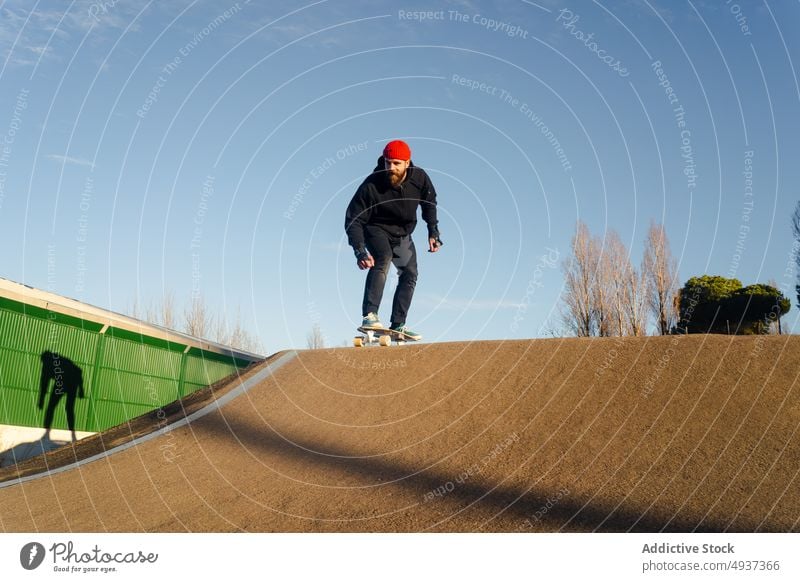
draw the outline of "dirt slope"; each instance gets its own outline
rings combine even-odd
[[[0,489],[0,529],[7,531],[766,531],[800,531],[800,386],[800,337],[695,336],[675,338],[577,339],[411,345],[402,347],[305,351],[249,391],[185,427],[100,460],[63,473]]]

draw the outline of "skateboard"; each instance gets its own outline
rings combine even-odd
[[[381,346],[390,346],[393,339],[398,346],[404,344],[408,341],[417,341],[406,334],[402,332],[395,331],[388,328],[370,328],[358,327],[357,331],[364,335],[354,337],[353,344],[356,347],[363,347],[367,345],[373,345],[377,344]]]

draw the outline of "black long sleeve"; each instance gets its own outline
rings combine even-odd
[[[373,225],[380,226],[393,236],[400,237],[412,234],[417,222],[417,208],[421,205],[422,217],[427,224],[429,237],[438,239],[438,226],[436,192],[429,178],[423,169],[413,166],[409,168],[409,176],[400,186],[394,187],[390,186],[384,172],[378,168],[382,167],[381,160],[377,168],[357,189],[346,210],[344,227],[348,238],[348,242],[358,254],[365,247],[365,227]]]
[[[372,213],[372,207],[368,199],[369,189],[364,183],[357,190],[347,207],[345,219],[345,230],[348,237],[348,243],[356,251],[363,248],[365,244],[364,233],[364,225],[368,223]]]
[[[438,227],[437,209],[436,192],[434,187],[426,173],[422,192],[421,205],[421,211],[422,217],[427,225],[429,238],[438,238],[439,234]]]

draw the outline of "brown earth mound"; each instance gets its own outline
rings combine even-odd
[[[0,528],[6,531],[738,531],[800,531],[800,387],[800,338],[785,336],[758,337],[692,336],[612,339],[576,339],[412,345],[388,348],[340,349],[302,352],[266,379],[222,407],[174,431],[68,471],[0,489]]]

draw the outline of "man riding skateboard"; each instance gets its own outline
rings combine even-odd
[[[406,335],[408,339],[419,340],[422,336],[407,327],[406,318],[412,299],[418,274],[416,252],[411,236],[417,222],[417,208],[421,206],[422,219],[427,223],[429,252],[437,252],[442,244],[439,237],[435,190],[426,172],[412,163],[409,145],[400,140],[393,140],[386,145],[375,169],[360,185],[347,208],[345,226],[349,244],[354,250],[358,267],[363,270],[368,269],[362,306],[362,327],[366,329],[383,329],[378,314],[390,263],[395,265],[399,278],[393,301],[390,329]]]

